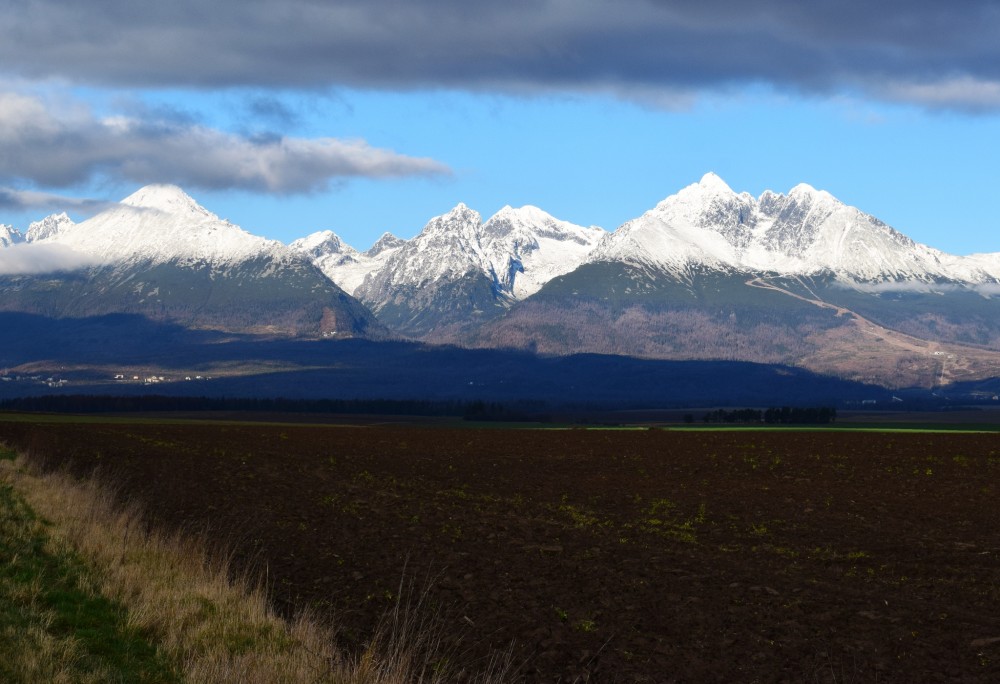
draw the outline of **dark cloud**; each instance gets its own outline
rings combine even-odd
[[[300,193],[323,189],[331,182],[354,177],[377,178],[445,174],[448,168],[432,159],[410,157],[370,146],[363,141],[328,138],[303,139],[267,134],[245,137],[195,124],[167,120],[124,117],[95,118],[88,109],[62,101],[57,108],[31,95],[0,92],[0,181],[15,185],[29,184],[42,187],[72,187],[99,180],[124,181],[136,183],[170,182],[185,186],[213,189],[238,189],[274,193]]]
[[[284,129],[291,128],[298,124],[300,118],[299,114],[279,99],[275,97],[263,95],[257,95],[247,99],[247,112],[254,121],[266,121],[277,127]]]
[[[856,92],[933,107],[1000,109],[1000,5],[994,0],[810,0],[516,0],[504,2],[473,0],[237,0],[137,3],[131,0],[33,0],[0,0],[0,65],[12,75],[34,79],[53,77],[92,84],[120,86],[216,87],[225,86],[322,87],[336,84],[380,88],[454,87],[468,89],[605,91],[666,99],[698,91],[751,83],[811,93]]]

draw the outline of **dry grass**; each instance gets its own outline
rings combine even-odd
[[[72,550],[49,534],[49,527],[6,482],[0,480],[0,681],[10,684],[49,682],[81,683],[136,682],[164,684],[179,681],[177,674],[140,632],[128,627],[124,619],[124,608],[99,595],[86,567]]]
[[[0,479],[8,481],[35,512],[52,524],[46,528],[52,543],[72,548],[87,564],[96,592],[126,607],[128,626],[147,636],[190,682],[264,684],[309,682],[395,684],[460,680],[486,682],[510,681],[509,666],[499,661],[490,673],[477,676],[449,671],[446,660],[435,655],[437,646],[431,621],[419,618],[422,609],[420,599],[388,616],[367,650],[356,658],[347,658],[335,648],[333,630],[307,615],[287,623],[272,610],[263,591],[247,577],[234,579],[225,560],[210,553],[204,541],[177,534],[167,535],[148,527],[138,506],[121,506],[112,491],[93,478],[80,481],[65,473],[39,473],[23,456],[14,461],[0,461]],[[47,644],[43,633],[37,637],[38,648],[72,648],[71,642]],[[39,680],[59,680],[56,672]]]

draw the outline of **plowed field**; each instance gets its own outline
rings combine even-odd
[[[360,644],[399,595],[401,579],[427,594],[422,608],[438,619],[451,668],[480,666],[494,652],[511,647],[525,681],[662,682],[1000,682],[1000,439],[997,435],[766,431],[715,432],[486,429],[219,424],[0,422],[0,440],[83,474],[95,468],[147,505],[154,520],[201,532],[235,547],[238,561],[265,572],[276,602],[291,611],[308,605],[336,616],[346,645]]]

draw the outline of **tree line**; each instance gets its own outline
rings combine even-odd
[[[0,410],[13,411],[65,413],[104,413],[210,411],[296,413],[355,414],[462,417],[481,419],[485,413],[498,419],[502,416],[525,412],[523,407],[504,406],[473,401],[443,401],[364,399],[319,399],[311,400],[276,398],[196,397],[155,395],[45,395],[45,396],[13,398],[0,401]]]
[[[828,424],[836,421],[836,409],[831,407],[785,407],[754,409],[749,408],[730,410],[720,409],[706,413],[701,420],[706,423],[773,424]],[[693,415],[689,414],[685,418],[685,422],[694,422]]]

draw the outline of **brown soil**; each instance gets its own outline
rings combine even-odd
[[[310,606],[336,615],[346,644],[360,644],[398,596],[402,577],[428,592],[422,609],[437,614],[451,668],[480,667],[491,654],[510,646],[528,682],[981,682],[1000,681],[1000,441],[997,435],[796,432],[559,431],[407,427],[23,423],[0,422],[0,440],[84,473],[96,467],[146,504],[156,521],[208,533],[221,544],[235,544],[238,561],[264,570],[276,602],[290,610]]]

